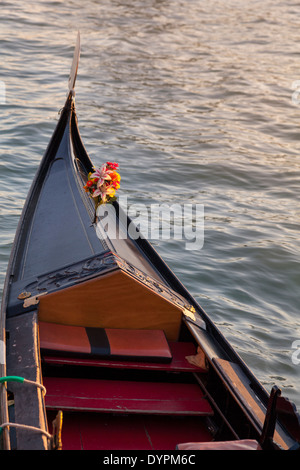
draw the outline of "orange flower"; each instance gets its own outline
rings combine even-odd
[[[112,181],[115,181],[119,183],[121,179],[120,174],[115,171],[111,173],[110,176]]]

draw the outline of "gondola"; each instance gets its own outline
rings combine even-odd
[[[132,221],[117,200],[105,205],[106,218],[95,210],[94,200],[85,189],[94,168],[80,137],[75,107],[75,83],[80,52],[80,39],[78,35],[69,81],[68,95],[52,137],[34,179],[22,212],[11,254],[4,288],[1,311],[1,375],[0,379],[1,399],[0,420],[1,450],[159,450],[183,452],[210,449],[279,450],[298,449],[300,442],[300,419],[294,404],[281,395],[281,390],[275,386],[269,394],[207,315],[146,239],[141,235],[133,238],[128,231]],[[113,220],[119,236],[111,237],[106,220]]]

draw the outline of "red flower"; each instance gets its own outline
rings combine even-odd
[[[113,162],[106,162],[106,164],[109,168],[113,170],[117,169],[119,165],[117,163]]]

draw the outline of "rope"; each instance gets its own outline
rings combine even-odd
[[[53,436],[46,431],[32,426],[22,424],[7,422],[0,425],[0,435],[5,427],[12,427],[21,428],[27,430],[33,431],[34,432],[38,432],[45,435],[48,439],[51,439],[52,437]]]
[[[0,425],[0,437],[5,427],[12,427],[19,428],[32,431],[34,432],[38,432],[45,435],[49,440],[53,437],[47,431],[31,426],[22,424],[7,422],[6,422]],[[33,381],[17,376],[3,376],[5,377],[0,377],[0,384],[4,384],[3,383],[12,381],[22,383],[27,383],[33,385],[34,385],[39,388],[46,394],[46,389],[43,385],[38,382]]]
[[[41,389],[44,393],[45,395],[46,393],[46,389],[43,385],[38,382],[33,381],[26,379],[22,377],[16,376],[3,376],[5,377],[0,377],[0,383],[8,382],[9,381],[13,381],[22,383],[26,383],[34,385]]]

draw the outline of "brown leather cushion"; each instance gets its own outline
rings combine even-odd
[[[112,329],[105,329],[106,334],[109,342],[111,355],[120,356],[126,356],[131,355],[135,357],[158,357],[173,358],[163,331],[161,330],[134,330]]]
[[[178,450],[182,450],[186,451],[191,450],[262,450],[259,444],[256,440],[244,439],[246,440],[228,441],[223,441],[217,442],[219,441],[209,442],[196,442],[182,443],[177,445],[176,448]]]
[[[40,346],[41,350],[50,354],[58,354],[79,355],[77,356],[87,355],[116,358],[131,359],[144,361],[163,362],[170,362],[173,358],[163,330],[136,330],[118,329],[88,328],[43,322],[39,322]]]

